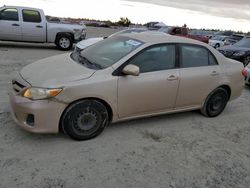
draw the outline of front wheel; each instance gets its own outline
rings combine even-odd
[[[66,51],[71,49],[73,45],[73,41],[72,37],[68,34],[62,34],[58,36],[57,37],[56,41],[55,43],[60,50],[62,50]]]
[[[202,110],[201,108],[201,113],[206,116],[211,117],[215,117],[222,113],[225,108],[229,98],[228,92],[225,89],[221,88],[217,88],[208,96],[204,104]]]
[[[105,106],[100,102],[96,100],[85,100],[74,103],[68,107],[64,114],[62,118],[61,125],[64,132],[72,138],[76,140],[87,140],[93,138],[97,136],[103,131],[105,127],[109,122],[109,117],[108,112]]]
[[[221,46],[218,44],[217,44],[215,45],[215,49],[217,49]]]

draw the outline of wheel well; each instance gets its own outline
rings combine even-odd
[[[220,86],[220,87],[226,90],[229,96],[228,101],[230,99],[231,95],[231,88],[227,85],[224,85]]]
[[[72,33],[57,33],[55,40],[55,44],[56,43],[59,36],[64,35],[70,35],[70,36],[73,42],[74,40],[74,34]]]
[[[109,121],[111,122],[113,117],[113,112],[111,106],[105,101],[101,99],[92,97],[93,98],[87,98],[79,99],[68,104],[66,108],[64,110],[60,118],[59,125],[59,132],[62,132],[62,126],[61,128],[62,122],[62,118],[64,115],[66,111],[69,107],[70,106],[73,104],[83,100],[96,100],[102,103],[107,109],[109,117]]]

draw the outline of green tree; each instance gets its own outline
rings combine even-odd
[[[118,20],[118,25],[128,27],[131,23],[131,21],[126,17],[121,17],[119,21]]]

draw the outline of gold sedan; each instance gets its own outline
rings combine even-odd
[[[27,66],[20,71],[13,80],[10,95],[10,102],[14,120],[25,130],[36,133],[57,133],[61,130],[72,138],[78,140],[90,139],[99,135],[110,122],[114,122],[143,117],[169,113],[200,109],[203,114],[209,117],[214,117],[220,114],[226,106],[227,102],[240,96],[244,85],[243,77],[241,73],[243,67],[241,63],[228,59],[208,45],[195,40],[178,37],[155,32],[145,32],[141,33],[124,34],[103,40],[83,50],[80,54],[70,53],[47,58],[36,62]]]

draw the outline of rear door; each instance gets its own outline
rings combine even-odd
[[[43,14],[37,10],[27,9],[22,9],[22,40],[25,41],[42,42],[46,42],[46,21],[44,20],[45,18]]]
[[[5,8],[0,11],[0,39],[3,40],[10,40],[17,41],[21,40],[21,27],[20,20],[18,12],[18,9],[14,8]]]
[[[176,108],[180,108],[195,107],[200,106],[204,101],[211,91],[218,87],[221,80],[221,70],[218,64],[216,59],[210,51],[206,48],[202,46],[196,45],[183,44],[179,45],[180,69],[180,82],[179,87],[176,104]]]

